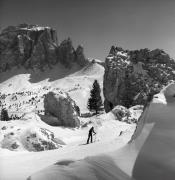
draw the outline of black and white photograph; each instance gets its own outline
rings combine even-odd
[[[0,180],[175,180],[175,0],[0,0]]]

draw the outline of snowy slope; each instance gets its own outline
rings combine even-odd
[[[38,152],[33,152],[21,151],[15,152],[9,151],[5,149],[1,149],[0,154],[0,161],[1,159],[0,167],[1,171],[0,175],[0,179],[7,180],[21,180],[25,179],[30,175],[59,161],[60,160],[69,159],[73,160],[77,160],[87,157],[85,156],[90,156],[113,151],[121,147],[129,141],[135,129],[135,124],[130,125],[123,122],[116,121],[114,116],[112,113],[110,113],[99,116],[98,118],[92,116],[89,120],[93,121],[93,124],[91,124],[87,127],[79,129],[73,129],[57,127],[52,127],[40,122],[39,118],[36,120],[39,122],[35,122],[36,126],[40,125],[40,127],[48,129],[54,133],[56,138],[63,140],[67,144],[61,148],[54,150]],[[96,141],[94,144],[84,145],[86,142],[89,128],[93,125],[98,135],[95,137]],[[123,132],[122,136],[118,136],[122,130]],[[18,126],[17,121],[14,122]]]
[[[35,143],[37,140],[41,139],[44,144],[46,139],[44,137],[40,138],[40,130],[41,132],[43,127],[46,132],[48,128],[52,132],[56,131],[57,136],[57,132],[61,132],[61,136],[62,140],[58,137],[55,137],[61,141],[62,141],[67,137],[64,129],[58,127],[55,131],[52,127],[45,125],[40,119],[38,115],[42,115],[44,111],[44,95],[50,91],[56,92],[61,91],[68,93],[72,99],[76,101],[77,105],[80,107],[81,113],[88,112],[87,107],[87,101],[89,97],[89,93],[92,86],[94,80],[97,79],[102,86],[102,81],[103,79],[104,69],[100,64],[90,62],[87,66],[81,69],[75,65],[70,69],[64,68],[61,64],[57,64],[55,68],[52,69],[46,68],[44,72],[38,71],[39,70],[31,71],[27,71],[22,68],[14,68],[7,72],[2,73],[0,79],[0,109],[4,107],[8,110],[8,115],[15,121],[5,122],[1,122],[0,127],[2,131],[0,135],[0,147],[9,149],[17,151],[26,149],[30,151],[33,149],[27,145],[26,141],[30,142],[31,140],[30,146]],[[69,137],[65,140],[67,144],[67,139],[72,143],[77,140],[70,139]],[[76,134],[72,132],[71,137],[76,138]],[[35,138],[30,138],[35,134],[39,135]],[[51,141],[54,143],[51,139],[47,138],[47,143]],[[44,124],[44,127],[41,126]],[[26,138],[21,137],[25,136]],[[84,122],[82,119],[82,123]],[[35,129],[35,131],[31,129]]]
[[[106,153],[106,155],[97,156],[93,157],[89,157],[79,161],[71,162],[61,162],[47,168],[31,176],[32,180],[60,179],[64,179],[68,180],[71,179],[98,180],[109,179],[114,180],[118,179],[123,180],[135,178],[133,179],[138,180],[153,180],[157,179],[162,180],[173,180],[175,176],[175,150],[175,130],[175,120],[174,122],[175,112],[174,110],[175,106],[175,101],[174,97],[175,93],[175,84],[171,84],[160,93],[154,96],[154,98],[150,105],[146,108],[141,118],[138,126],[129,144],[119,150],[115,150],[111,153]]]
[[[87,126],[80,128],[75,128],[53,127],[46,124],[42,121],[38,115],[43,113],[43,95],[50,91],[59,91],[68,92],[72,99],[76,101],[77,105],[80,107],[81,113],[88,112],[87,107],[87,100],[89,97],[90,90],[95,79],[97,79],[102,87],[104,70],[103,66],[99,65],[98,63],[90,62],[87,66],[82,69],[80,69],[76,66],[69,70],[59,65],[51,70],[46,68],[44,72],[34,71],[27,71],[21,68],[19,69],[12,69],[7,73],[2,73],[0,79],[0,89],[1,107],[6,107],[13,120],[6,122],[1,120],[0,127],[1,132],[0,135],[0,167],[1,171],[0,175],[0,179],[6,180],[25,179],[30,175],[60,160],[69,158],[80,159],[90,155],[95,155],[106,152],[113,151],[113,149],[117,149],[128,142],[135,129],[135,124],[129,124],[117,121],[115,116],[111,113],[101,115],[97,117],[96,116],[89,118],[80,118],[82,124],[87,124]],[[54,150],[38,152],[30,152],[35,150],[32,146],[33,141],[35,143],[41,140],[48,143],[53,140],[51,137],[53,132],[54,138],[58,144],[58,149]],[[96,143],[85,146],[89,129],[93,125],[98,135],[95,137]],[[48,137],[40,132],[44,129]],[[13,143],[19,145],[14,147]],[[119,136],[122,130],[122,136]]]
[[[59,91],[68,92],[71,97],[77,104],[80,108],[82,114],[88,112],[87,107],[87,100],[94,80],[97,79],[102,87],[104,70],[103,66],[99,65],[98,63],[90,62],[87,66],[82,69],[80,69],[76,66],[68,70],[60,66],[59,65],[51,70],[47,69],[43,72],[36,71],[30,72],[32,71],[27,72],[23,69],[13,69],[7,73],[3,73],[0,78],[1,102],[1,107],[6,107],[9,111],[9,115],[15,115],[14,120],[7,122],[1,122],[0,127],[1,132],[0,135],[0,167],[1,171],[0,175],[0,179],[5,180],[21,180],[25,179],[32,174],[65,159],[79,160],[88,156],[92,156],[115,151],[126,144],[131,138],[136,126],[135,124],[128,124],[124,122],[117,121],[117,117],[112,113],[105,114],[88,118],[80,118],[82,124],[86,124],[88,125],[81,128],[75,128],[53,127],[46,124],[42,121],[38,115],[43,113],[43,95],[50,91]],[[33,150],[27,140],[29,136],[30,142],[36,142],[41,139],[43,139],[48,142],[52,140],[50,136],[47,138],[42,134],[40,133],[40,129],[53,133],[57,143],[59,144],[58,149],[39,152],[28,152]],[[97,134],[95,138],[96,143],[85,145],[89,129],[93,125]],[[140,108],[135,107],[131,108],[132,116],[138,116],[141,112]],[[17,142],[19,146],[15,151],[9,151],[13,143]],[[16,116],[20,118],[20,120],[15,120]],[[36,138],[33,138],[33,134],[36,134]],[[83,170],[81,175],[83,175]]]
[[[88,112],[87,107],[87,100],[89,97],[89,93],[92,86],[94,80],[97,79],[102,87],[103,81],[104,68],[100,65],[96,63],[89,63],[86,67],[81,70],[78,66],[73,66],[72,69],[66,69],[61,65],[59,64],[51,70],[47,68],[44,72],[36,71],[27,71],[23,69],[13,69],[8,72],[2,73],[0,79],[0,92],[1,107],[6,107],[9,111],[10,114],[14,114],[16,111],[22,117],[23,112],[30,111],[29,109],[32,109],[36,111],[43,111],[43,95],[50,91],[59,91],[68,92],[70,96],[77,104],[79,106],[82,113]]]

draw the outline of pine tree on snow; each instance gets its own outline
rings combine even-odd
[[[1,112],[1,121],[8,121],[9,120],[8,111],[6,109],[2,109]]]
[[[88,100],[88,109],[91,111],[95,111],[95,112],[97,115],[99,111],[100,111],[103,104],[102,103],[101,94],[100,96],[101,91],[100,86],[97,80],[95,80],[93,84],[92,88],[90,92],[90,98]]]

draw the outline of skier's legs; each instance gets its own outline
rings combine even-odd
[[[87,144],[89,144],[90,135],[88,135]]]
[[[91,144],[93,139],[92,134],[91,133],[90,137],[91,139]]]

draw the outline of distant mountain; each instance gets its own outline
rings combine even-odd
[[[170,81],[175,80],[175,61],[169,57],[167,53],[160,49],[151,50],[147,49],[142,49],[133,51],[125,50],[120,47],[116,47],[112,46],[108,55],[105,62],[105,69],[104,80],[103,84],[105,101],[104,103],[105,109],[107,112],[117,105],[121,105],[129,107],[136,105],[144,105],[151,99],[154,94],[159,93],[163,86],[167,85]]]
[[[103,66],[104,68],[105,62],[98,59],[90,58],[88,58],[88,61],[94,63],[96,63]]]
[[[83,47],[79,45],[76,50],[73,46],[70,37],[59,44],[58,43],[56,30],[50,27],[41,27],[37,25],[21,24],[17,26],[10,26],[1,31],[0,38],[0,72],[3,72],[15,66],[22,66],[28,69],[37,69],[44,70],[46,66],[51,67],[59,62],[65,66],[66,68],[70,68],[75,63],[80,66],[84,66],[89,61],[84,57]]]
[[[94,76],[92,75],[96,76],[98,73],[99,77],[101,74],[101,77],[103,77],[104,71],[104,62],[103,62],[99,60],[98,61],[94,59],[92,60],[93,61],[89,60],[90,62],[84,67],[79,71],[75,73],[77,75],[84,76],[88,75],[86,76]]]

